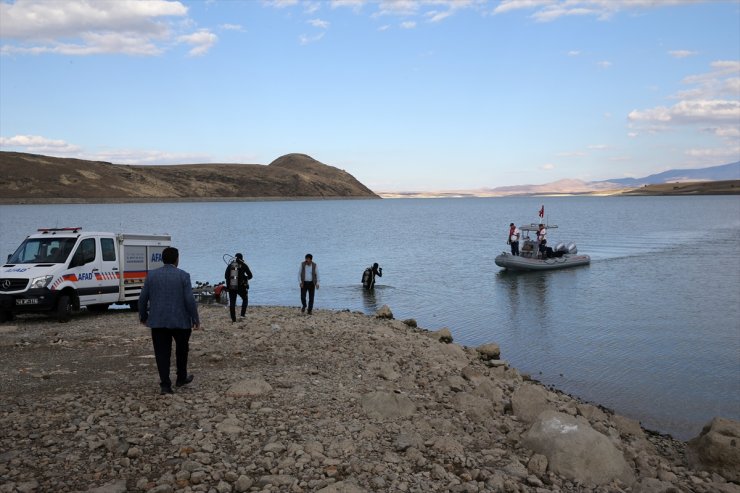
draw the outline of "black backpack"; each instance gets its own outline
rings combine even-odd
[[[372,268],[368,267],[363,272],[361,281],[364,287],[369,287],[370,284],[372,279]]]

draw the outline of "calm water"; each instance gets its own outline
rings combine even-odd
[[[640,420],[645,426],[685,439],[696,435],[704,424],[717,415],[740,420],[740,197],[732,197],[528,198],[147,204],[105,205],[0,206],[0,254],[7,255],[36,227],[79,226],[92,230],[172,234],[174,245],[181,249],[181,267],[190,272],[193,280],[220,281],[225,270],[222,255],[243,252],[254,274],[250,296],[251,304],[298,305],[297,270],[305,253],[313,253],[322,281],[315,307],[372,311],[387,303],[397,319],[414,318],[427,330],[449,327],[458,343],[475,346],[489,341],[501,344],[503,357],[520,370],[558,388]],[[492,261],[504,248],[509,222],[534,222],[543,202],[550,222],[560,226],[550,231],[550,242],[576,241],[580,252],[592,255],[591,266],[555,272],[514,274],[501,271]],[[365,295],[359,284],[363,269],[376,260],[385,269],[372,296]]]

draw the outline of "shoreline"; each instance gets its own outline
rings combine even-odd
[[[125,204],[148,203],[168,203],[215,202],[219,203],[223,202],[296,201],[350,200],[380,200],[382,197],[374,196],[328,197],[316,196],[318,197],[168,197],[140,197],[124,198],[120,197],[112,198],[12,198],[0,197],[0,205],[44,205],[67,204]]]
[[[232,324],[223,305],[198,305],[204,330],[192,332],[189,368],[196,380],[171,396],[158,396],[158,382],[148,330],[138,322],[136,313],[116,309],[99,315],[82,311],[64,325],[40,316],[21,316],[13,323],[0,325],[0,392],[4,397],[0,410],[5,425],[0,440],[0,492],[29,491],[150,492],[232,491],[349,492],[376,491],[518,491],[522,492],[577,491],[657,491],[738,492],[740,487],[718,473],[716,467],[692,462],[692,445],[641,428],[639,423],[540,384],[507,365],[494,342],[473,349],[448,342],[449,330],[428,332],[410,320],[402,321],[346,311],[316,310],[312,316],[302,316],[297,308],[251,305],[246,318]],[[565,423],[570,435],[588,441],[558,448],[556,437],[538,441],[533,435],[545,418]],[[590,462],[584,465],[572,451],[583,445]]]

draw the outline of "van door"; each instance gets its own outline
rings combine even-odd
[[[102,303],[115,303],[119,301],[119,277],[120,275],[117,255],[115,238],[112,236],[108,237],[99,237],[100,244],[101,270],[96,275],[98,282]]]
[[[99,288],[96,274],[100,273],[100,264],[97,259],[98,255],[96,242],[96,238],[86,238],[81,240],[72,256],[69,266],[68,274],[70,279],[75,285],[81,306],[99,302]]]

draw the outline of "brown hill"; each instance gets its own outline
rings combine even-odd
[[[740,194],[740,180],[722,180],[720,181],[698,181],[656,184],[646,185],[640,188],[628,190],[621,193],[623,195],[736,195]]]
[[[40,202],[92,202],[109,201],[114,202],[135,201],[272,199],[311,198],[378,198],[378,196],[347,172],[324,164],[304,154],[288,154],[277,159],[268,165],[250,164],[199,164],[155,166],[121,165],[106,162],[54,157],[16,152],[0,152],[0,201],[7,203]]]

